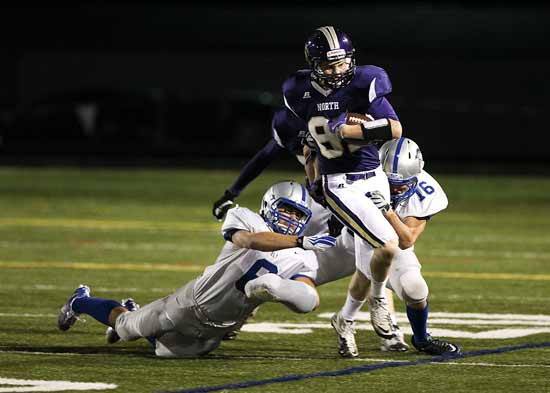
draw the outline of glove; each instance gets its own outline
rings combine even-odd
[[[374,191],[370,192],[367,192],[365,196],[369,197],[376,207],[384,214],[386,214],[391,208],[390,204],[386,201],[383,195],[378,191]]]
[[[312,199],[324,207],[327,207],[327,205],[323,191],[322,184],[322,179],[320,178],[310,184],[307,178],[306,181],[306,188],[308,192]]]
[[[324,251],[335,246],[336,244],[336,238],[331,236],[327,234],[321,234],[323,235],[311,236],[301,236],[297,238],[298,246],[305,250]]]
[[[335,215],[331,214],[331,215],[327,222],[329,231],[329,235],[336,237],[340,234],[344,226],[344,224],[338,219],[337,219]]]
[[[225,217],[227,211],[231,208],[233,204],[233,199],[237,196],[228,190],[226,190],[223,196],[215,202],[214,202],[213,206],[212,213],[217,220],[220,221]]]
[[[346,124],[347,114],[345,111],[344,113],[342,113],[338,116],[328,121],[328,125],[332,133],[337,133],[337,132],[342,125]]]

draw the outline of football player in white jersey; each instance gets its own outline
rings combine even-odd
[[[146,338],[154,345],[156,355],[162,357],[189,357],[203,355],[217,348],[225,334],[238,328],[257,306],[265,302],[278,302],[299,313],[307,313],[318,307],[319,299],[314,283],[317,261],[313,250],[329,249],[335,245],[336,239],[328,235],[306,236],[301,235],[311,216],[309,207],[310,197],[303,186],[293,181],[283,181],[271,186],[263,197],[259,214],[243,207],[236,207],[228,211],[227,216],[222,226],[222,233],[226,241],[215,263],[207,267],[202,275],[191,281],[174,293],[137,309],[130,304],[90,296],[90,288],[84,284],[78,287],[61,309],[58,318],[58,328],[65,332],[76,322],[79,314],[87,314],[106,325],[112,327],[110,342],[135,340],[139,338]]]
[[[428,287],[421,273],[421,266],[414,250],[414,245],[424,230],[431,217],[447,207],[448,201],[445,193],[439,183],[423,169],[424,163],[421,152],[417,144],[409,138],[401,138],[384,143],[380,150],[380,157],[384,171],[390,180],[391,204],[387,202],[380,192],[370,192],[370,198],[381,211],[398,234],[400,250],[393,259],[387,285],[406,305],[406,311],[413,333],[411,342],[418,351],[432,355],[451,355],[458,354],[462,351],[459,346],[443,340],[434,338],[427,332],[428,308]],[[333,326],[338,336],[339,352],[342,356],[349,357],[357,356],[353,325],[354,319],[362,304],[350,302],[348,293],[348,300],[342,309],[333,316]],[[359,273],[371,280],[371,271],[368,262],[357,266]],[[362,261],[368,261],[368,258],[358,258]]]

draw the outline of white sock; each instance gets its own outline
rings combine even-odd
[[[385,292],[386,283],[387,279],[382,282],[375,281],[374,279],[371,279],[371,286],[370,288],[371,292],[371,296],[377,298],[384,298],[386,297]]]
[[[365,302],[365,300],[358,300],[352,297],[349,292],[348,292],[344,306],[341,310],[341,314],[344,319],[351,321],[355,320],[355,317],[357,313],[361,308]]]

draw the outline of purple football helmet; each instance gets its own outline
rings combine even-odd
[[[336,89],[347,85],[353,77],[355,70],[355,50],[349,37],[343,32],[332,26],[324,26],[318,28],[310,35],[305,44],[305,58],[312,70],[311,76],[313,80],[320,84],[322,87]],[[345,73],[337,74],[325,75],[320,65],[345,59],[346,58],[349,64],[349,68]]]

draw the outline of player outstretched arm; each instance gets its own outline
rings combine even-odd
[[[302,236],[288,235],[272,232],[259,232],[255,233],[243,230],[238,230],[231,235],[231,241],[240,248],[254,249],[260,251],[275,251],[283,249],[299,247],[308,250],[314,250],[321,251],[335,246],[337,240],[333,237],[328,235],[310,236]]]
[[[279,153],[285,149],[276,143],[275,139],[270,139],[266,144],[243,168],[232,186],[225,191],[223,196],[214,202],[212,212],[215,218],[221,221],[224,217],[228,209],[232,207],[234,199],[241,193],[243,189],[257,177],[279,154]]]

